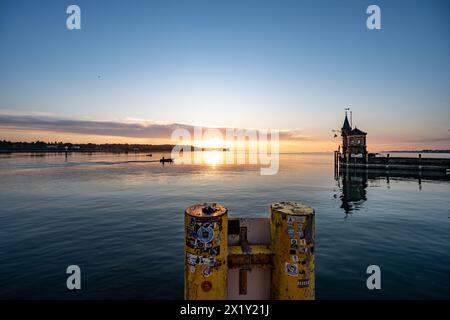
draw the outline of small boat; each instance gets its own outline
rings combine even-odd
[[[152,157],[152,154],[148,154],[145,156],[149,157]]]
[[[165,162],[169,163],[172,163],[174,159],[170,158],[167,158],[163,157],[159,160],[161,164],[162,163],[167,163]]]

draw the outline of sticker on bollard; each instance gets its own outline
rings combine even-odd
[[[227,282],[228,268],[227,264],[228,246],[227,230],[228,226],[227,209],[222,205],[215,203],[204,203],[188,207],[185,212],[185,299],[192,300],[227,299]],[[190,268],[197,265],[198,267]],[[204,278],[208,278],[207,282]]]

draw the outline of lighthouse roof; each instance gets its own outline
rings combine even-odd
[[[349,121],[347,115],[345,115],[345,118],[344,123],[342,129],[343,131],[350,132],[352,129],[349,123]]]
[[[362,131],[355,127],[355,129],[351,130],[349,134],[350,135],[367,135],[367,133]]]

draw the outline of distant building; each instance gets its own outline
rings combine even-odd
[[[343,126],[341,130],[341,135],[343,139],[342,149],[342,153],[351,155],[354,154],[362,154],[364,157],[367,152],[366,143],[366,137],[367,133],[362,131],[357,128],[352,129],[352,128],[348,120],[347,114],[346,113]]]

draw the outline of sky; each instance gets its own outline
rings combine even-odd
[[[333,151],[339,143],[332,130],[341,128],[346,106],[353,111],[353,125],[367,132],[368,148],[372,151],[399,149],[450,148],[450,2],[434,0],[344,0],[340,1],[232,0],[64,1],[44,1],[0,0],[0,139],[81,142],[113,142],[168,143],[172,128],[182,126],[188,128],[196,125],[223,128],[254,128],[282,130],[284,151]],[[66,7],[76,3],[81,9],[81,30],[68,30]],[[381,8],[381,30],[368,30],[366,9],[373,3]]]

